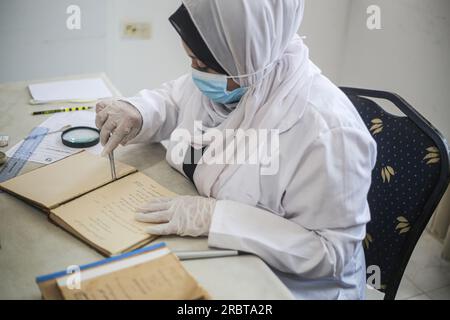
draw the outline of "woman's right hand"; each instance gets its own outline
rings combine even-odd
[[[97,103],[96,108],[96,125],[100,132],[100,139],[104,149],[102,153],[102,156],[108,155],[117,148],[120,144],[125,145],[137,136],[141,130],[143,123],[143,118],[137,108],[125,101],[111,100],[104,100]]]

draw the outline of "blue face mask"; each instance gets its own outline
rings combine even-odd
[[[228,79],[232,78],[225,75],[208,73],[199,71],[195,69],[192,69],[192,77],[194,82],[199,89],[202,93],[213,101],[217,103],[224,104],[231,104],[240,101],[243,96],[247,91],[248,88],[238,88],[232,91],[227,91]]]

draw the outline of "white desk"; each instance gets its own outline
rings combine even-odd
[[[66,269],[68,265],[89,263],[103,258],[100,254],[47,220],[46,214],[3,192],[0,196],[0,299],[40,299],[40,293],[35,282],[36,276]],[[184,261],[183,264],[187,269],[215,299],[292,299],[292,295],[262,260],[255,256],[248,255],[235,257],[202,260]],[[0,132],[10,135],[10,147],[25,137],[33,127],[38,125],[45,120],[47,116],[30,116],[31,111],[39,108],[28,104],[30,97],[26,88],[29,83],[13,83],[0,85]],[[118,160],[134,166],[164,186],[179,194],[195,195],[196,191],[192,184],[165,163],[165,149],[159,145],[149,145],[131,146],[118,151],[116,156]],[[206,239],[191,239],[176,237],[165,237],[156,240],[156,242],[164,241],[172,250],[208,250]],[[40,165],[29,162],[22,172],[22,174]],[[105,76],[101,75],[116,95],[120,95]],[[75,79],[84,77],[71,77],[65,79]],[[100,75],[84,75],[90,77]],[[0,148],[2,152],[8,148]]]

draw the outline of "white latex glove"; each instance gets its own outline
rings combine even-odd
[[[139,134],[143,124],[143,120],[139,111],[132,105],[124,101],[108,100],[97,102],[96,109],[96,125],[99,130],[100,128],[100,139],[103,146],[105,146],[101,156],[108,155],[121,144],[125,145]]]
[[[208,235],[215,206],[216,200],[211,198],[187,196],[181,196],[173,198],[159,198],[151,201],[142,208],[137,209],[136,220],[143,222],[156,224],[147,228],[146,232],[153,235],[170,235],[174,234],[182,236],[189,236],[196,237]]]

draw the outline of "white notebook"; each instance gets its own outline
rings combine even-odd
[[[112,93],[101,78],[95,78],[91,79],[73,80],[42,83],[29,85],[29,90],[33,99],[36,103],[43,102],[68,101],[92,101],[104,98],[112,97]]]

